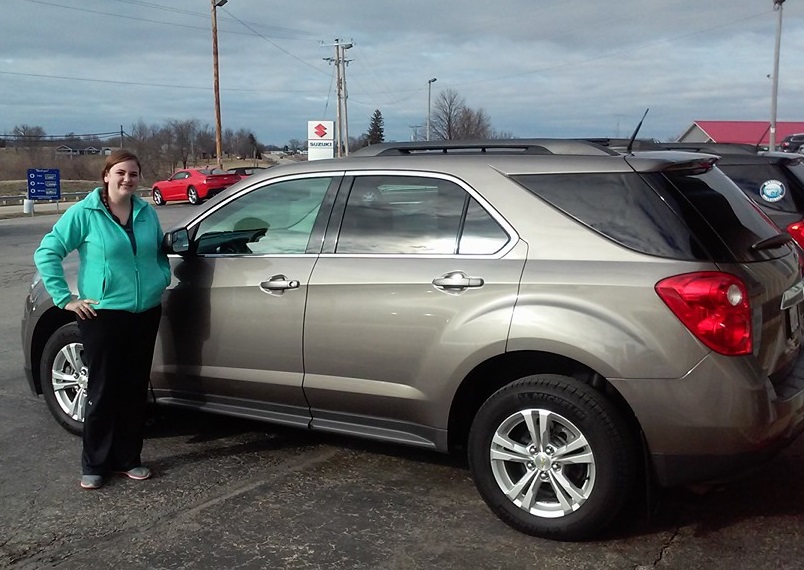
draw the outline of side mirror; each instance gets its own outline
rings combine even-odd
[[[189,234],[187,228],[180,228],[165,233],[162,243],[162,250],[167,254],[181,254],[189,252]]]

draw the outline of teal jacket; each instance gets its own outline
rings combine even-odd
[[[155,209],[137,196],[133,196],[132,223],[137,248],[136,255],[125,229],[113,219],[101,200],[101,187],[97,189],[67,210],[44,238],[34,254],[34,260],[45,287],[58,308],[63,308],[73,298],[63,272],[62,261],[71,251],[77,250],[79,255],[78,288],[80,298],[93,299],[100,302],[93,308],[142,312],[158,305],[164,291],[171,281],[171,274],[167,256],[161,251],[162,231]]]

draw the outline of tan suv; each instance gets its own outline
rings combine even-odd
[[[621,155],[588,142],[559,140],[377,144],[347,159],[313,161],[258,173],[233,186],[165,236],[175,278],[163,300],[164,313],[151,380],[156,402],[417,446],[442,452],[465,450],[480,494],[501,520],[522,531],[544,537],[576,540],[601,530],[619,513],[639,479],[670,485],[719,478],[754,465],[791,441],[804,427],[804,378],[800,373],[800,306],[804,296],[799,258],[787,234],[780,233],[715,165],[716,156],[662,151]],[[80,337],[70,315],[53,307],[40,282],[33,283],[21,327],[30,389],[43,395],[56,420],[73,432],[81,429],[87,372],[81,359]]]

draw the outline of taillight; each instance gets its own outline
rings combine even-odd
[[[721,354],[732,356],[750,354],[752,349],[751,311],[746,287],[742,281],[734,275],[718,272],[698,272],[679,275],[665,279],[656,284],[655,288],[660,297],[685,326],[702,342],[711,349]]]
[[[804,220],[796,222],[789,224],[786,229],[787,233],[791,236],[800,247],[804,248]]]

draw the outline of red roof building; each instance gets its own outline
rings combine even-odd
[[[679,138],[677,142],[693,142],[738,143],[765,146],[769,145],[770,122],[766,121],[695,121]],[[804,122],[786,122],[776,121],[776,136],[775,140],[777,144],[785,137],[791,134],[804,133]]]

